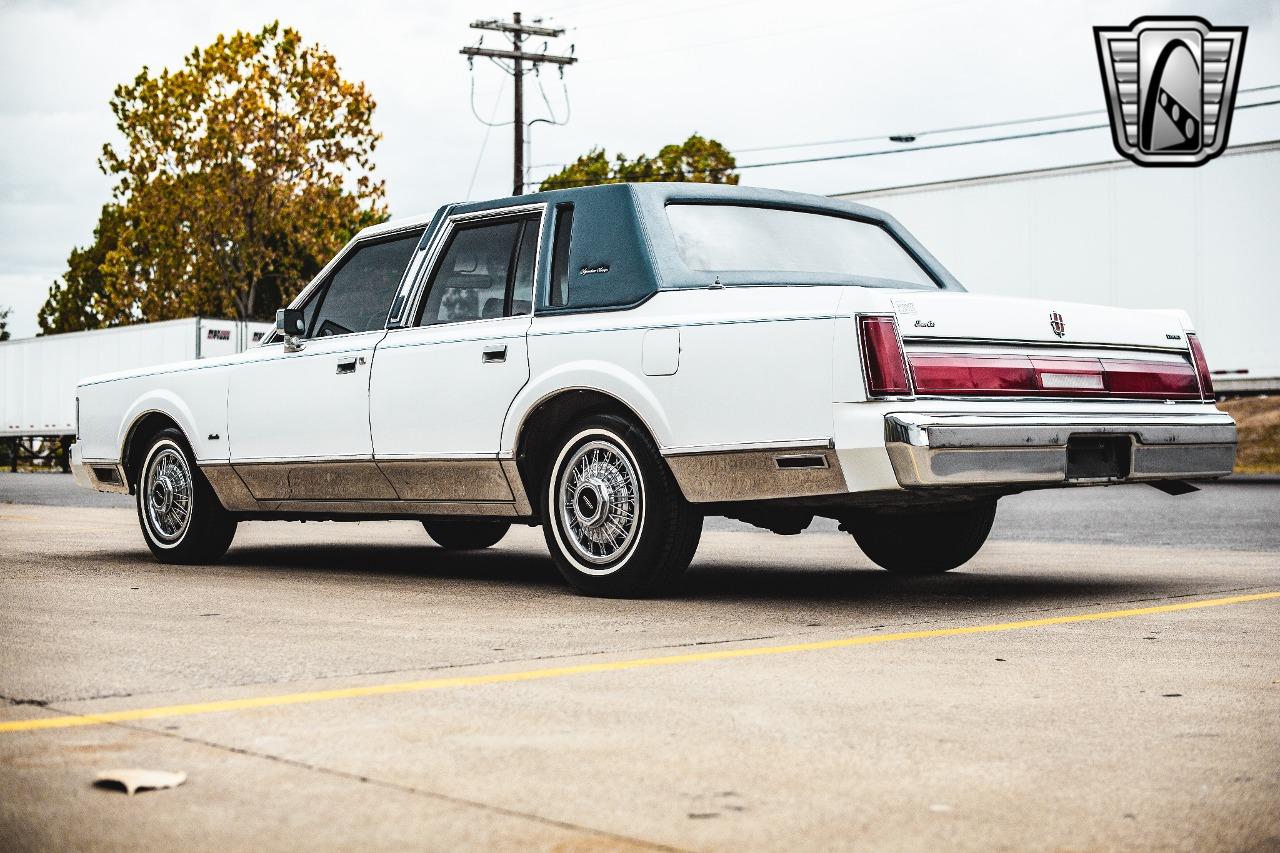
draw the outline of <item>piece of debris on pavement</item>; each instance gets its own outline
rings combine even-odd
[[[104,788],[119,786],[131,797],[137,790],[150,789],[163,789],[176,787],[187,781],[187,774],[183,772],[172,772],[166,771],[128,768],[102,771],[95,778],[95,786]]]

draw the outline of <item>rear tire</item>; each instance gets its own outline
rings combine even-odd
[[[487,548],[499,542],[510,529],[510,523],[502,521],[476,520],[423,520],[422,524],[430,537],[441,547],[447,550],[475,550]]]
[[[208,481],[197,466],[184,437],[179,430],[170,427],[153,438],[146,452],[136,483],[137,510],[143,535],[154,556],[162,562],[176,564],[213,564],[226,553],[236,532],[237,521],[220,503]]]
[[[561,437],[544,480],[541,505],[545,540],[561,574],[577,591],[591,596],[629,598],[666,594],[674,589],[691,561],[700,539],[703,517],[685,498],[653,441],[644,430],[616,415],[595,415],[577,422]]]
[[[969,561],[986,541],[995,518],[996,500],[955,507],[886,512],[865,512],[845,520],[841,527],[851,533],[866,556],[886,570],[900,574],[921,575],[942,573],[958,567]]]

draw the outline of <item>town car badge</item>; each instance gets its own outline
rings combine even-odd
[[[1128,27],[1094,27],[1096,47],[1116,151],[1141,166],[1198,166],[1221,154],[1226,148],[1246,37],[1247,27],[1214,27],[1200,17],[1140,17]]]
[[[1057,312],[1051,312],[1049,320],[1050,326],[1055,335],[1061,338],[1065,333],[1065,323],[1061,314]]]

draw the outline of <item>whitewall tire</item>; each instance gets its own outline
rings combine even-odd
[[[166,429],[153,438],[146,451],[136,482],[137,513],[144,538],[155,557],[165,563],[194,564],[215,562],[226,552],[236,532],[237,520],[222,507],[207,480],[196,465],[182,433],[175,429]]]
[[[615,415],[596,415],[577,423],[560,438],[545,478],[541,498],[544,533],[552,555],[565,579],[584,594],[612,597],[637,597],[666,593],[673,589],[694,555],[701,532],[702,515],[686,501],[651,438],[639,427]]]

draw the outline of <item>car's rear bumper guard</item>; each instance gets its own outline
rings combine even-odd
[[[1232,473],[1237,439],[1235,423],[1226,413],[1205,412],[1163,415],[1063,414],[994,415],[899,413],[885,415],[886,445],[896,478],[902,487],[943,486],[986,486],[1012,484],[1093,483],[1212,478]]]

